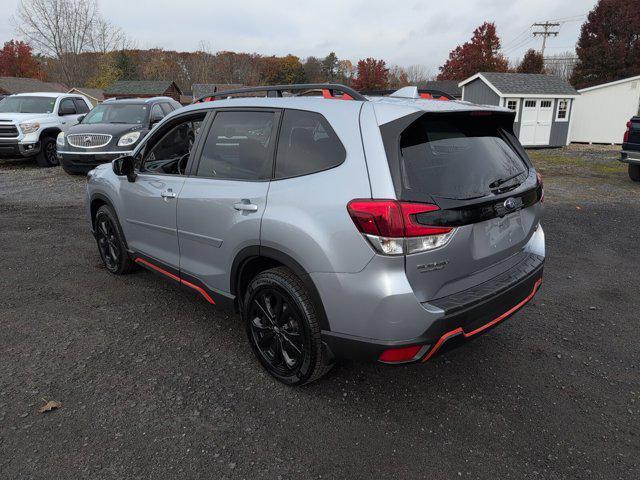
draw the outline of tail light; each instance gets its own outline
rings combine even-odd
[[[544,202],[544,187],[541,175],[540,173],[536,173],[538,184],[540,186],[541,192],[540,202]]]
[[[387,255],[400,255],[416,253],[432,250],[446,245],[454,234],[455,229],[451,227],[429,226],[418,223],[416,218],[417,214],[439,210],[438,206],[429,204],[402,202],[394,200],[383,200],[358,199],[350,201],[347,207],[348,211],[357,228],[367,239],[377,252]]]
[[[632,125],[631,121],[630,121],[626,123],[626,126],[627,128],[624,134],[623,141],[623,143],[628,143]]]
[[[418,359],[424,354],[428,346],[417,345],[415,346],[396,348],[384,350],[378,360],[385,363],[403,363]]]

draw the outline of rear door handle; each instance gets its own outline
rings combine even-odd
[[[249,203],[251,202],[247,199],[243,199],[242,201],[234,204],[234,208],[239,211],[254,212],[258,211],[258,206],[255,204]]]
[[[176,193],[175,193],[170,189],[161,192],[161,197],[166,198],[176,198]]]

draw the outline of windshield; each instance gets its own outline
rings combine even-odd
[[[100,123],[117,124],[140,124],[147,123],[148,110],[146,105],[134,104],[100,104],[91,110],[86,116],[81,123],[84,124],[96,124]]]
[[[0,101],[0,113],[52,113],[54,110],[56,99],[52,97],[20,96],[10,96],[12,97],[7,97]]]
[[[423,116],[406,128],[400,137],[401,159],[401,174],[404,190],[413,198],[437,197],[460,200],[476,198],[495,193],[496,189],[514,187],[523,181],[528,173],[528,168],[518,154],[506,140],[506,136],[499,123],[487,116],[478,117],[449,115]]]

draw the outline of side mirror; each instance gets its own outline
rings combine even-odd
[[[86,116],[87,115],[81,115],[77,118],[77,122],[78,124],[82,122]]]
[[[129,155],[125,155],[117,158],[112,162],[112,166],[114,173],[118,176],[126,176],[129,182],[134,182],[136,178],[136,174],[134,170],[135,158]]]

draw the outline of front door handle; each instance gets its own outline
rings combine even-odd
[[[242,201],[234,204],[234,208],[239,211],[254,212],[258,211],[258,206],[254,204],[250,203],[251,202],[247,199],[243,199]]]
[[[177,195],[170,189],[161,192],[161,197],[166,199],[169,198],[176,198]]]

